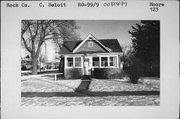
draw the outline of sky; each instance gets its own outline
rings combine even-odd
[[[82,39],[85,39],[90,33],[98,39],[118,39],[119,43],[124,46],[130,46],[131,44],[131,37],[128,31],[132,29],[132,25],[136,25],[135,24],[140,22],[141,21],[133,20],[100,20],[79,20],[75,23],[80,27],[77,32],[79,33]]]
[[[140,21],[134,20],[77,20],[76,23],[79,28],[77,31],[77,32],[80,36],[83,41],[89,34],[92,34],[95,38],[100,39],[118,39],[119,42],[121,46],[130,46],[131,44],[131,37],[128,31],[132,29],[132,24],[133,26],[137,23],[140,23]],[[47,53],[48,61],[51,62],[55,57],[55,50],[54,45],[51,41],[47,41],[49,42],[46,42],[47,46]],[[21,55],[22,56],[26,56],[26,55],[23,49]],[[42,46],[42,49],[44,49],[44,46]]]

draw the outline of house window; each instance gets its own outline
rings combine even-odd
[[[81,57],[75,57],[75,67],[81,67]]]
[[[67,66],[69,67],[73,67],[73,58],[67,58]]]
[[[101,66],[108,66],[108,57],[101,57]]]
[[[109,66],[116,66],[116,59],[117,61],[116,57],[109,57]]]
[[[93,57],[93,66],[99,66],[99,57]]]
[[[88,42],[88,47],[93,47],[93,42]]]

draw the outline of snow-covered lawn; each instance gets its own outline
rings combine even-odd
[[[32,105],[39,106],[72,106],[76,105],[95,106],[121,106],[125,105],[134,106],[139,106],[152,105],[156,106],[160,105],[160,96],[156,94],[150,93],[146,95],[133,95],[132,91],[133,92],[137,93],[138,92],[140,93],[144,91],[149,92],[159,92],[160,90],[160,80],[150,79],[146,78],[139,83],[137,84],[132,84],[126,81],[123,81],[119,79],[104,80],[96,79],[92,79],[89,89],[90,93],[92,94],[96,94],[96,96],[90,96],[83,94],[79,94],[78,92],[74,92],[74,90],[78,87],[81,82],[81,80],[80,79],[74,80],[75,79],[70,80],[66,80],[62,78],[60,80],[54,81],[54,77],[44,76],[25,76],[21,78],[22,92],[21,105],[26,106]],[[108,94],[112,94],[113,95],[108,95]],[[106,92],[105,94],[104,96],[104,92]]]

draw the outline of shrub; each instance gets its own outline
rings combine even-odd
[[[82,74],[82,72],[81,68],[69,68],[71,69],[66,69],[66,72],[65,77],[68,79],[76,79],[81,78]]]
[[[92,75],[94,78],[105,79],[112,79],[121,78],[121,71],[117,68],[94,68],[93,72],[92,70]]]
[[[135,84],[138,83],[139,78],[143,75],[144,66],[143,62],[139,59],[135,57],[131,58],[133,59],[128,59],[130,60],[126,65],[124,68],[126,69],[124,69],[125,73],[127,73],[130,79],[130,82]]]

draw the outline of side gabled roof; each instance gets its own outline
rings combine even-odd
[[[60,54],[72,54],[74,49],[82,42],[82,40],[79,40],[75,41],[65,41],[64,40],[63,45],[61,49]]]
[[[117,39],[98,39],[99,43],[100,42],[106,47],[112,50],[111,52],[122,52],[122,49]]]
[[[122,52],[122,49],[117,39],[96,39],[96,43],[97,42],[102,46],[109,52]],[[82,43],[83,45],[83,41],[84,43],[86,39],[85,40],[81,41],[83,40],[71,41],[64,41],[63,46],[61,49],[60,54],[76,54],[76,52],[72,52],[79,48]]]

